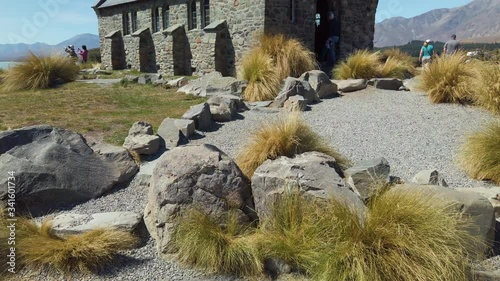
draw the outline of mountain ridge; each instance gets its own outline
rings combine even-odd
[[[76,49],[82,46],[82,45],[86,45],[88,49],[98,48],[100,45],[99,36],[94,34],[88,33],[82,33],[74,36],[57,44],[53,45],[45,44],[47,43],[38,42],[31,44],[22,43],[14,44],[0,44],[0,61],[16,61],[21,60],[25,57],[31,52],[37,54],[41,54],[64,53],[64,48],[69,45],[74,45]]]
[[[461,7],[451,8],[442,8],[433,10],[411,18],[397,17],[390,18],[376,24],[374,46],[379,47],[402,45],[414,40],[423,40],[430,39],[436,41],[447,41],[451,34],[457,34],[458,40],[464,40],[481,42],[482,38],[488,38],[500,36],[500,4],[500,0],[475,0]]]

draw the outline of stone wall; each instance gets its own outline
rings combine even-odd
[[[241,58],[242,53],[249,49],[254,42],[254,34],[264,26],[264,0],[250,0],[242,1],[214,0],[210,1],[210,21],[227,20],[228,30],[218,33],[208,33],[201,29],[201,13],[202,3],[197,1],[197,29],[188,30],[187,6],[187,0],[171,0],[169,1],[148,1],[126,4],[97,10],[101,48],[102,65],[108,69],[113,69],[111,50],[111,40],[104,37],[114,31],[119,30],[123,40],[125,57],[124,64],[119,68],[129,68],[141,70],[141,46],[139,37],[128,35],[123,36],[122,17],[123,12],[137,11],[138,29],[150,28],[142,34],[143,42],[153,42],[146,51],[150,56],[147,69],[148,72],[159,72],[166,75],[181,74],[199,74],[215,71],[216,67],[227,75],[235,75],[235,65]],[[152,34],[152,9],[157,3],[161,8],[165,3],[169,3],[170,26],[178,24],[184,25],[184,33],[173,35],[166,35],[160,31]],[[221,60],[216,64],[215,59]]]

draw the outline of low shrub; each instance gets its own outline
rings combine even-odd
[[[45,220],[39,226],[34,220],[23,217],[16,217],[16,270],[26,267],[32,270],[39,270],[46,269],[50,271],[57,271],[67,275],[75,273],[85,273],[96,272],[109,264],[120,250],[130,249],[137,243],[137,238],[127,232],[109,229],[97,229],[82,234],[60,237],[54,234],[52,228],[52,224],[49,220]],[[0,237],[5,237],[9,235],[8,230],[5,226],[7,223],[5,214],[2,218],[2,228],[0,231]],[[3,243],[0,249],[3,253],[7,253],[8,247],[7,243]]]
[[[261,35],[259,39],[260,45],[264,53],[268,54],[272,58],[274,66],[275,66],[279,80],[282,80],[290,76],[293,77],[298,77],[305,72],[318,68],[315,53],[310,51],[307,47],[297,40],[286,36],[282,34],[275,35]]]
[[[380,55],[382,65],[381,70],[381,75],[382,77],[402,79],[412,77],[416,74],[416,59],[411,56],[407,53],[395,48],[391,49],[387,49],[381,52]]]
[[[369,79],[373,78],[380,77],[380,60],[379,53],[373,53],[367,50],[359,50],[351,55],[344,61],[338,64],[333,70],[332,76],[338,79]]]
[[[79,67],[69,58],[61,56],[38,56],[30,52],[30,56],[22,62],[11,67],[6,74],[3,86],[5,90],[10,91],[21,90],[26,89],[31,90],[48,88],[53,86],[60,80],[63,82],[75,81],[79,72]]]
[[[441,280],[468,280],[468,257],[476,240],[466,230],[467,223],[446,204],[437,198],[414,191],[410,192],[394,190],[390,190],[376,196],[371,200],[365,213],[359,214],[349,206],[333,199],[328,202],[312,201],[293,194],[286,195],[274,206],[272,216],[264,223],[260,231],[262,247],[267,255],[284,260],[295,266],[302,272],[316,280],[436,280],[436,275]]]
[[[311,130],[298,114],[292,114],[279,117],[277,119],[265,122],[253,133],[248,141],[243,147],[238,156],[236,162],[244,174],[249,178],[251,178],[256,168],[268,159],[275,159],[281,156],[294,157],[294,155],[311,151],[315,151],[324,153],[334,157],[342,168],[346,168],[349,164],[348,160],[342,156],[323,139],[318,134]]]
[[[396,59],[392,57],[389,57],[381,66],[379,72],[380,73],[379,77],[404,79],[405,77],[409,75],[409,73],[408,68],[401,64],[401,62]]]
[[[485,108],[486,109],[500,115],[500,68],[498,65],[487,63],[477,63],[474,68],[474,76],[471,82],[470,86],[472,90],[474,103]]]
[[[179,219],[174,233],[171,247],[178,252],[178,257],[181,262],[214,272],[234,274],[247,276],[260,274],[263,268],[262,261],[257,247],[252,239],[252,233],[253,229],[248,225],[242,225],[238,220],[238,213],[234,210],[230,210],[227,214],[226,220],[222,225],[212,217],[197,209],[193,208],[185,212]]]
[[[94,63],[101,63],[101,57],[100,48],[96,48],[92,49],[89,49],[88,56],[88,61]]]
[[[273,100],[278,94],[280,85],[280,81],[273,65],[272,58],[268,55],[260,48],[255,48],[247,55],[243,59],[241,67],[241,77],[249,82],[243,94],[244,99],[251,102],[256,101]]]
[[[473,67],[469,64],[465,64],[466,56],[464,53],[455,53],[457,54],[438,57],[429,65],[427,69],[422,72],[421,84],[421,88],[426,91],[430,99],[434,103],[467,103],[471,101],[471,88],[469,84],[470,78],[473,77]]]
[[[491,180],[500,185],[500,121],[495,121],[495,122],[487,126],[483,129],[468,136],[459,153],[458,159],[458,165],[473,178],[480,180]]]

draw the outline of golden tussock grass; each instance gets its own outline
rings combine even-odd
[[[315,53],[309,50],[306,46],[296,39],[290,38],[282,34],[272,35],[259,35],[260,48],[262,48],[264,53],[270,55],[276,68],[277,74],[280,80],[282,80],[290,76],[293,77],[298,77],[305,72],[319,68],[315,57]]]
[[[20,63],[13,66],[6,72],[3,84],[3,88],[7,91],[26,90],[45,89],[53,86],[58,78],[65,82],[73,81],[76,79],[80,69],[73,61],[66,57],[56,55],[40,56],[30,53],[30,56]]]
[[[497,114],[500,114],[500,66],[498,65],[484,62],[475,64],[474,68],[474,76],[470,84],[473,93],[472,96],[474,103],[488,110]]]
[[[115,257],[119,251],[133,248],[138,241],[136,237],[129,233],[112,229],[96,229],[82,234],[72,235],[61,237],[54,234],[50,220],[44,220],[41,224],[37,224],[33,219],[22,217],[17,217],[16,228],[16,264],[17,270],[26,267],[27,269],[36,271],[44,269],[69,275],[75,273],[90,273],[98,271],[109,264]],[[3,238],[9,234],[5,227],[1,227],[0,236]],[[4,242],[0,248],[4,254],[8,249],[7,244]],[[7,225],[6,217],[2,216],[2,226]]]
[[[178,252],[178,257],[181,262],[214,272],[250,276],[260,274],[263,269],[262,259],[252,237],[253,229],[248,225],[241,224],[238,220],[238,214],[236,210],[229,210],[226,219],[222,224],[203,212],[195,208],[186,211],[179,219],[174,233],[171,247]]]
[[[380,77],[380,58],[378,52],[374,53],[367,50],[359,50],[352,54],[344,61],[338,64],[333,70],[333,76],[337,79],[369,79],[377,77]]]
[[[388,78],[394,78],[403,79],[407,76],[409,72],[408,73],[407,67],[401,64],[401,62],[396,59],[392,57],[389,57],[381,66],[379,71],[380,75],[378,76]]]
[[[466,55],[460,52],[453,55],[443,56],[437,58],[429,65],[427,69],[422,72],[421,87],[426,92],[433,103],[466,103],[471,101],[471,89],[469,83],[471,77],[473,77],[473,68],[471,64],[466,64]]]
[[[278,95],[280,84],[280,80],[273,64],[272,58],[260,48],[255,48],[248,54],[243,59],[241,67],[241,74],[242,78],[248,81],[248,85],[243,94],[244,99],[251,102],[256,101],[272,100]]]
[[[473,178],[480,180],[491,180],[500,185],[500,121],[495,121],[479,131],[468,136],[465,143],[462,146],[457,159],[459,167],[469,174]]]
[[[349,206],[334,199],[327,202],[313,201],[294,194],[286,194],[275,205],[270,219],[264,222],[260,230],[261,243],[266,255],[283,259],[314,280],[346,281],[351,280],[377,281],[390,280],[438,280],[449,280],[466,281],[470,272],[468,257],[476,240],[465,229],[468,222],[464,220],[440,199],[414,191],[389,190],[374,197],[370,202],[365,212],[360,214]]]
[[[275,159],[281,156],[286,156],[291,158],[298,154],[313,151],[321,152],[334,157],[339,164],[344,169],[349,165],[349,161],[341,155],[320,136],[308,127],[308,125],[302,120],[298,114],[288,114],[263,123],[255,130],[238,155],[236,161],[243,173],[250,179],[254,172],[262,163],[268,159]]]

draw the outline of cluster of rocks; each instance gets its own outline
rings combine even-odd
[[[147,84],[152,84],[156,86],[162,86],[166,88],[170,88],[181,87],[185,85],[189,82],[188,78],[184,77],[180,77],[168,79],[160,74],[148,73],[147,74],[135,75],[127,75],[120,81],[128,83],[135,83],[144,85]]]

